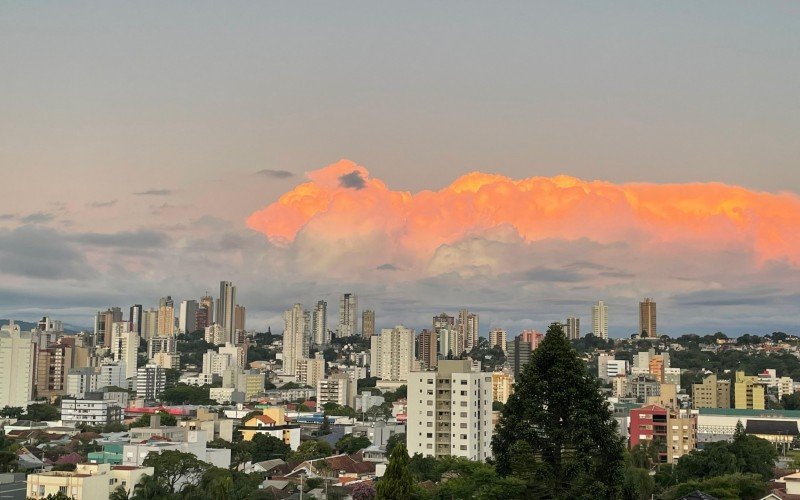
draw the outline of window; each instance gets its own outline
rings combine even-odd
[[[65,486],[59,486],[59,493],[67,494],[67,487]]]
[[[463,407],[464,407],[468,406],[468,402],[466,401],[462,401],[460,405]]]
[[[433,425],[433,423],[431,422],[427,422],[427,427],[432,427]]]
[[[427,411],[427,416],[433,416],[433,411]]]
[[[468,415],[468,413],[466,412],[461,412],[460,416],[463,418],[466,418]]]
[[[427,444],[427,449],[432,449],[432,444]]]
[[[460,448],[462,450],[467,450],[467,445],[461,445]]]
[[[467,396],[467,391],[460,391],[460,395],[463,396]]]
[[[433,436],[433,434],[431,433],[427,433],[426,436],[428,438],[432,438]]]

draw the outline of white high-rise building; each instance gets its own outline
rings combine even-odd
[[[186,300],[181,302],[179,313],[179,333],[193,333],[197,328],[196,316],[198,307],[198,302],[194,300]]]
[[[608,308],[601,299],[596,304],[592,306],[591,314],[592,320],[592,332],[595,337],[599,337],[604,339],[608,339]]]
[[[247,349],[243,346],[239,346],[229,343],[218,348],[218,354],[231,356],[231,366],[235,366],[240,369],[243,369],[247,363]]]
[[[339,313],[338,334],[339,337],[347,337],[356,335],[358,331],[358,310],[357,295],[350,293],[342,294],[340,301]]]
[[[447,456],[456,456],[478,461],[484,461],[491,457],[492,421],[492,374],[473,370],[470,360],[440,360],[436,372],[410,372],[408,380],[408,398],[407,443],[409,454],[419,453],[424,456],[442,457]]]
[[[325,361],[322,353],[318,351],[313,359],[306,358],[300,359],[296,361],[296,376],[299,383],[312,387],[316,387],[318,381],[324,379],[325,375]]]
[[[126,366],[125,379],[130,378],[136,375],[137,368],[139,340],[139,335],[135,332],[130,330],[130,322],[114,322],[111,328],[111,352],[114,360],[118,362],[124,362]]]
[[[126,362],[119,361],[121,362],[105,363],[101,364],[97,373],[96,390],[99,390],[110,386],[119,387],[124,389],[128,389],[128,381],[126,376],[127,370]],[[137,377],[139,372],[137,370]]]
[[[221,325],[226,336],[225,342],[235,343],[235,316],[236,294],[236,288],[231,282],[225,281],[220,281],[220,287],[219,298],[217,303],[216,322]]]
[[[408,381],[408,374],[412,370],[415,357],[414,352],[414,343],[415,337],[414,330],[399,325],[392,329],[382,329],[379,335],[371,337],[371,354],[370,359],[371,376],[385,380],[398,381]]]
[[[202,374],[212,374],[210,375],[222,376],[229,367],[235,366],[235,361],[229,353],[222,353],[209,349],[203,356],[203,361]]]
[[[139,368],[137,372],[136,387],[137,398],[149,400],[153,400],[157,398],[165,388],[166,382],[166,374],[164,369],[154,364],[148,364]]]
[[[220,345],[225,343],[225,334],[221,326],[217,324],[212,324],[205,328],[204,338],[206,342],[216,345]]]
[[[327,303],[321,300],[317,302],[312,314],[312,331],[314,344],[318,346],[323,346],[327,345],[330,339],[329,338],[327,328]]]
[[[507,332],[501,328],[493,328],[489,333],[489,343],[490,347],[499,346],[505,353],[507,349]]]
[[[284,312],[285,327],[283,337],[282,356],[283,354],[283,373],[286,375],[296,375],[296,363],[298,359],[308,358],[310,350],[310,316],[308,312],[304,310],[302,304],[298,303],[288,310]]]
[[[322,411],[325,404],[332,403],[355,408],[355,400],[357,393],[357,381],[342,373],[338,373],[318,381],[316,385],[317,393],[317,411]]]
[[[0,326],[0,408],[5,406],[26,408],[28,403],[32,399],[34,359],[34,351],[31,332],[22,332],[19,326],[11,322],[7,325]]]

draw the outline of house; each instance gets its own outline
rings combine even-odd
[[[155,470],[151,467],[115,467],[105,464],[78,464],[75,471],[55,471],[35,473],[28,476],[26,488],[28,497],[34,499],[45,498],[49,495],[65,494],[76,500],[106,500],[117,487],[122,486],[128,494],[132,493],[134,487],[144,475],[152,475]]]
[[[360,452],[352,455],[342,454],[314,460],[305,461],[299,464],[288,474],[284,477],[296,477],[300,475],[307,477],[324,477],[337,479],[337,481],[342,478],[361,479],[375,477],[375,463],[363,461],[363,457]]]
[[[301,429],[299,425],[291,425],[286,422],[285,413],[283,407],[267,407],[262,410],[262,415],[256,415],[245,421],[243,426],[238,429],[242,432],[244,441],[251,441],[256,434],[263,434],[270,435],[279,439],[288,445],[293,451],[297,450],[300,444],[300,439]]]

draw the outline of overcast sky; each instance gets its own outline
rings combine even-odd
[[[588,329],[590,302],[604,298],[611,306],[611,332],[619,336],[636,330],[637,301],[647,294],[659,303],[659,328],[666,333],[799,331],[800,283],[793,235],[800,232],[800,211],[795,212],[800,183],[800,4],[793,2],[606,2],[459,2],[239,2],[211,3],[6,2],[0,9],[0,173],[0,316],[30,320],[44,314],[87,326],[93,311],[113,305],[154,304],[167,293],[179,300],[217,290],[221,278],[236,281],[252,327],[282,330],[279,313],[294,302],[336,297],[342,290],[360,293],[363,305],[377,308],[379,325],[427,326],[430,313],[465,306],[481,313],[483,331],[492,326],[545,328],[549,321],[576,313]],[[475,170],[512,180],[567,175],[585,181],[608,181],[608,189],[582,188],[590,197],[570,219],[511,206],[492,223],[457,217],[439,227],[450,235],[432,247],[419,225],[394,224],[388,216],[405,217],[433,191],[447,200],[459,178]],[[306,181],[330,191],[316,209],[288,239],[246,221]],[[629,196],[647,197],[653,188],[660,194],[648,215],[670,207],[702,225],[704,236],[677,238],[687,222],[650,225]],[[746,191],[714,191],[713,202],[695,210],[665,184],[712,182],[741,187]],[[342,157],[352,160],[359,179],[381,181],[387,189],[326,186],[324,178]],[[326,204],[341,191],[376,212],[354,214]],[[569,194],[557,190],[549,202],[558,210],[571,206]],[[609,189],[626,199],[592,212]],[[455,207],[443,204],[436,209],[450,215]]]

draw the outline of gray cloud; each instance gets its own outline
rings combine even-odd
[[[0,232],[0,271],[8,275],[46,279],[84,278],[92,271],[83,255],[59,238],[57,233],[31,225],[18,227],[12,231]]]
[[[587,275],[562,268],[537,267],[520,273],[510,273],[510,277],[521,280],[528,281],[558,282],[567,283],[572,283],[585,281],[591,278]]]
[[[0,220],[14,220],[18,218],[19,216],[18,214],[10,213],[6,213],[4,214],[0,214]]]
[[[36,224],[48,222],[54,219],[55,217],[53,214],[44,212],[36,212],[20,218],[20,222],[24,224]]]
[[[164,196],[171,195],[174,191],[167,189],[150,189],[144,191],[133,193],[137,195],[152,196]]]
[[[293,173],[285,170],[263,169],[256,172],[255,171],[255,175],[259,175],[276,179],[285,179],[293,177],[294,175]]]
[[[113,200],[93,202],[89,204],[90,207],[99,208],[111,207],[117,204],[117,199]]]
[[[391,263],[387,263],[376,267],[375,269],[377,270],[386,271],[397,271],[401,269]]]
[[[113,233],[83,233],[71,235],[67,237],[70,241],[82,244],[94,246],[109,247],[144,248],[162,246],[167,242],[167,238],[165,234],[160,232],[149,230],[138,230]]]
[[[364,188],[366,185],[366,183],[360,172],[356,170],[352,171],[339,177],[340,186],[347,188],[359,190]]]

